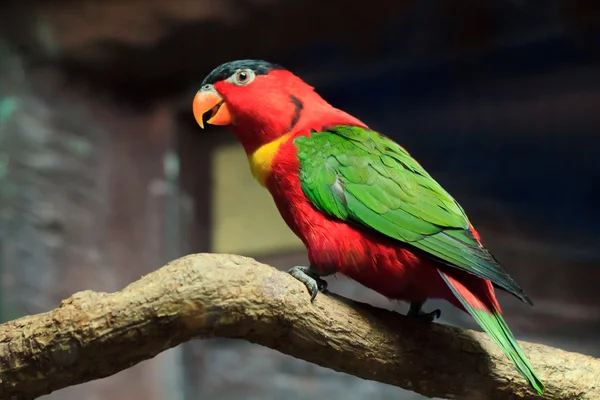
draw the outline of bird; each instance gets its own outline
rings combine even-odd
[[[440,309],[425,312],[422,307],[429,298],[443,299],[471,316],[491,337],[535,391],[542,395],[544,386],[504,319],[494,289],[507,291],[525,303],[533,305],[530,299],[485,246],[462,206],[443,188],[405,148],[352,115],[329,104],[312,86],[282,66],[262,60],[245,59],[226,62],[216,67],[205,77],[191,104],[194,117],[202,129],[208,124],[227,127],[241,144],[246,154],[253,177],[269,191],[282,218],[307,249],[309,265],[292,267],[288,272],[305,285],[313,302],[319,292],[327,289],[327,283],[323,277],[339,273],[391,299],[410,303],[408,315],[430,322],[441,316]]]

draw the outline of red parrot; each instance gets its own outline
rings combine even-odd
[[[410,302],[409,315],[432,321],[440,315],[440,309],[427,313],[421,309],[428,298],[444,299],[456,307],[470,314],[494,340],[536,391],[541,394],[544,387],[504,320],[493,287],[507,291],[528,304],[532,304],[529,298],[483,245],[477,232],[456,200],[438,184],[404,148],[385,136],[373,130],[357,118],[329,104],[307,83],[281,66],[258,60],[238,60],[219,65],[205,79],[193,102],[193,112],[200,127],[204,128],[204,115],[210,111],[209,124],[227,126],[241,143],[247,155],[252,173],[258,182],[270,192],[281,215],[289,227],[307,247],[310,266],[295,266],[288,272],[307,286],[313,301],[319,290],[326,290],[326,282],[321,278],[338,272],[389,298]]]

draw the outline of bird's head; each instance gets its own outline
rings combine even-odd
[[[209,114],[206,123],[214,125],[227,126],[237,137],[245,149],[249,153],[289,132],[308,128],[319,129],[316,123],[320,115],[330,112],[333,108],[315,92],[313,88],[291,72],[277,65],[258,60],[238,60],[222,64],[214,69],[204,80],[193,101],[193,110],[195,118],[201,128],[204,128],[205,114]]]

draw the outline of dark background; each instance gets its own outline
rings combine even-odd
[[[181,0],[39,1],[2,2],[0,17],[0,319],[6,320],[56,307],[62,299],[81,289],[113,291],[185,253],[216,250],[213,242],[215,198],[210,193],[216,179],[232,178],[213,169],[212,154],[221,146],[233,143],[233,138],[218,127],[200,131],[191,114],[191,99],[205,75],[219,63],[238,58],[262,58],[284,65],[306,79],[331,103],[348,111],[402,144],[463,204],[488,245],[536,303],[532,309],[500,293],[507,321],[519,338],[600,357],[600,293],[599,207],[600,175],[600,3],[592,0],[385,1]],[[56,392],[45,399],[311,399],[317,396],[330,399],[416,399],[420,397],[392,387],[333,372],[242,341],[214,340],[189,343],[112,377]],[[343,279],[330,279],[332,290],[356,299],[405,312],[405,304],[392,304],[375,293]],[[302,248],[265,252],[258,248],[247,253],[283,269],[306,261]],[[473,328],[471,320],[443,304],[443,322]],[[260,235],[268,223],[247,234]]]

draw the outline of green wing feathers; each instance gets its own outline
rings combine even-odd
[[[470,230],[446,230],[437,234],[422,239],[414,246],[423,250],[441,260],[447,265],[456,267],[456,266],[481,278],[489,280],[497,286],[512,293],[518,298],[528,304],[532,305],[531,301],[516,282],[508,275],[489,251],[481,246],[475,238]]]
[[[403,242],[447,265],[461,269],[483,279],[489,280],[526,302],[530,301],[515,281],[507,274],[490,253],[477,242],[471,233],[468,219],[463,209],[422,167],[405,149],[383,135],[360,127],[338,126],[330,130],[295,139],[300,163],[300,178],[303,191],[317,209],[326,214],[343,220],[356,222],[387,236]]]
[[[523,376],[540,395],[544,393],[544,386],[540,379],[537,375],[497,308],[490,302],[486,305],[464,286],[458,281],[452,278],[449,274],[439,271],[441,276],[468,313],[472,316],[485,332],[489,334],[495,342]]]

